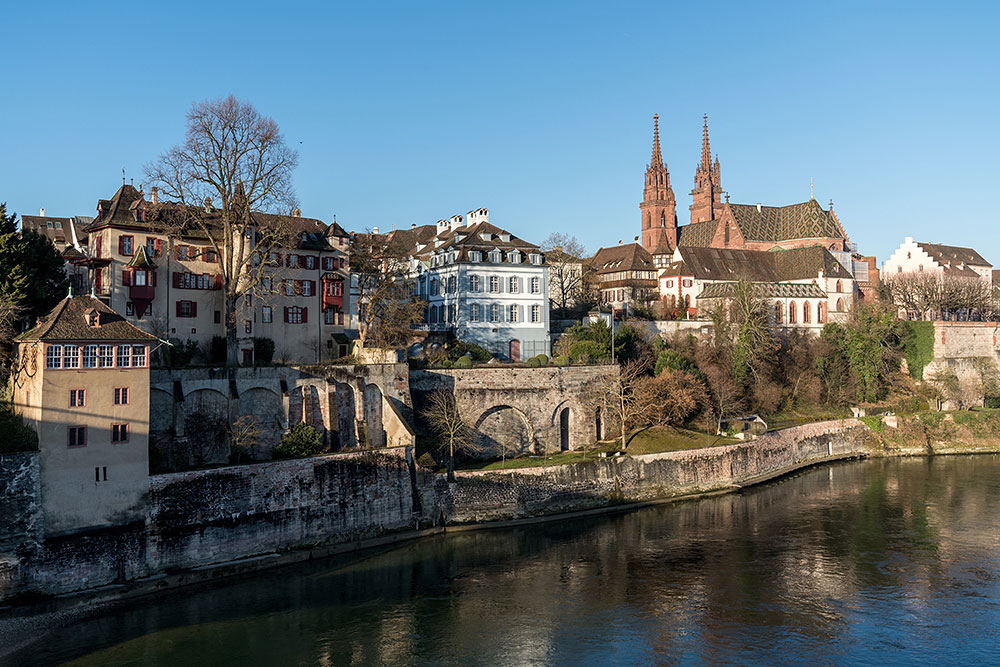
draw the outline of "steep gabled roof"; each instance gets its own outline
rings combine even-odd
[[[724,249],[682,246],[680,250],[681,260],[670,264],[661,272],[660,276],[676,276],[689,275],[701,280],[732,280],[745,279],[757,282],[778,282],[816,278],[822,270],[824,277],[851,279],[851,275],[823,246],[818,246],[779,251],[756,251],[737,249]]]
[[[803,203],[777,207],[742,204],[726,204],[733,216],[744,238],[748,241],[769,241],[774,242],[795,239],[820,238],[846,238],[845,234],[832,212],[824,210],[813,198]]]
[[[639,270],[651,271],[656,270],[652,257],[648,251],[639,244],[635,243],[622,245],[600,248],[589,263],[601,274],[620,271]]]
[[[112,309],[94,297],[88,295],[64,298],[48,313],[42,317],[34,328],[17,336],[16,340],[27,341],[112,341],[145,342],[156,340],[156,337],[145,332],[128,322]],[[95,326],[89,325],[85,316],[92,311],[96,311],[99,323]]]
[[[718,223],[717,219],[685,225],[678,227],[678,246],[701,247],[709,247],[715,234]]]
[[[981,256],[978,252],[971,248],[917,242],[916,245],[929,255],[933,260],[944,268],[946,274],[953,275],[979,275],[967,267],[971,266],[986,267],[993,267],[990,263]]]
[[[825,278],[836,278],[851,279],[852,275],[824,246],[812,246],[810,247],[768,252],[774,258],[776,274],[780,280],[791,280],[816,277],[821,269]]]

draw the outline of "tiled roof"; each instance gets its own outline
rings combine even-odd
[[[128,341],[148,342],[156,338],[131,324],[102,302],[90,295],[63,298],[49,313],[42,317],[34,328],[17,336],[17,340],[32,341],[36,340],[55,341]],[[90,311],[96,311],[99,316],[99,323],[96,327],[88,324],[86,316]]]
[[[752,287],[754,296],[761,299],[778,298],[826,298],[826,293],[818,286],[811,283],[754,283]],[[705,286],[696,298],[700,300],[716,298],[727,298],[733,295],[734,282],[723,282],[721,283],[710,283]]]
[[[816,200],[812,199],[803,203],[779,207],[742,204],[727,204],[744,238],[748,241],[780,241],[804,238],[847,238],[832,212],[823,210]]]
[[[640,245],[636,243],[600,248],[589,262],[600,274],[620,271],[639,270],[647,270],[652,271],[656,269],[650,253]]]
[[[716,219],[707,221],[689,224],[678,227],[678,246],[709,247],[716,231],[718,222]]]
[[[979,275],[968,266],[991,267],[993,266],[974,249],[962,247],[917,242],[917,246],[925,252],[937,263],[943,267],[946,275],[975,277]]]
[[[850,279],[851,275],[824,247],[818,246],[779,251],[755,251],[736,249],[723,249],[681,246],[680,251],[682,259],[667,266],[660,275],[665,276],[689,275],[701,280],[727,280],[746,279],[756,282],[772,282],[816,278],[822,269],[824,277]]]
[[[539,252],[539,247],[516,236],[488,222],[483,222],[443,229],[429,237],[425,228],[429,227],[436,231],[436,226],[427,225],[408,230],[402,230],[392,233],[391,238],[392,242],[397,242],[397,234],[410,232],[398,242],[414,244],[407,249],[408,253],[422,259],[428,259],[436,250],[445,251],[456,250],[458,261],[467,261],[469,251],[476,250],[484,254],[483,260],[488,262],[488,253],[495,248],[503,253],[502,261],[506,261],[508,251],[518,251],[525,253]]]

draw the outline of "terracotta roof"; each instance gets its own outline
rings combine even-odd
[[[779,241],[803,238],[846,238],[844,231],[831,211],[823,210],[817,201],[812,199],[807,202],[780,207],[743,204],[727,204],[744,238],[748,241]]]
[[[826,298],[826,294],[820,287],[811,283],[753,283],[752,288],[754,296],[761,299],[772,298]],[[700,300],[732,297],[735,283],[731,282],[722,282],[706,284],[696,299]]]
[[[701,280],[725,280],[746,279],[757,282],[776,282],[816,278],[822,269],[824,277],[851,279],[851,275],[823,246],[818,246],[779,251],[755,251],[736,249],[724,249],[681,246],[680,251],[682,259],[669,265],[661,272],[660,276],[674,276],[689,275]]]
[[[916,245],[929,255],[935,262],[943,267],[945,275],[961,277],[976,277],[979,275],[968,266],[991,267],[993,266],[972,248],[917,242]]]
[[[36,340],[53,341],[129,341],[148,342],[156,338],[131,324],[102,302],[91,295],[64,298],[51,311],[41,318],[34,328],[17,336],[17,340],[32,341]],[[99,318],[99,324],[92,326],[87,322],[87,314],[95,310]]]
[[[685,225],[678,227],[678,246],[684,246],[709,247],[715,234],[718,222],[716,219],[707,221]]]
[[[652,257],[648,251],[636,242],[623,245],[600,248],[589,262],[600,274],[620,271],[637,270],[656,270]]]

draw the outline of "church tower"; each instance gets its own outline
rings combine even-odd
[[[696,170],[694,180],[695,186],[691,193],[694,202],[690,205],[691,216],[691,223],[702,222],[719,218],[723,209],[721,201],[721,185],[719,160],[717,155],[713,164],[711,160],[706,114],[704,118],[702,151],[700,163]]]
[[[677,226],[675,197],[670,184],[670,177],[661,155],[658,130],[658,115],[654,115],[654,134],[651,160],[646,170],[643,199],[640,205],[641,215],[641,246],[652,253],[658,246],[667,245],[671,251],[677,246]]]

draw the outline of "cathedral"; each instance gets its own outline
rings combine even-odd
[[[807,202],[783,206],[764,206],[760,204],[735,204],[723,199],[719,158],[711,155],[706,114],[704,118],[701,157],[695,172],[689,224],[678,225],[676,198],[671,185],[670,174],[662,157],[659,138],[658,116],[654,115],[652,158],[646,168],[641,211],[641,246],[652,255],[656,266],[667,266],[678,247],[703,247],[748,250],[775,250],[822,246],[834,253],[850,253],[849,239],[834,212],[832,202],[826,211],[812,197]]]

